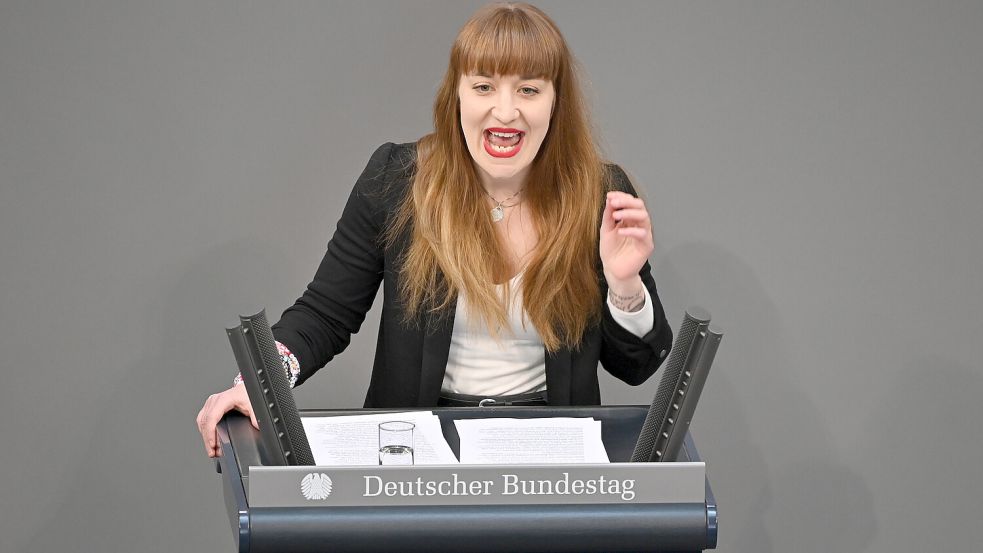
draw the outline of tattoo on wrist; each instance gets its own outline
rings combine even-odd
[[[644,291],[640,289],[637,293],[630,295],[620,295],[609,289],[609,296],[613,305],[618,309],[625,312],[635,312],[641,309],[644,305]]]

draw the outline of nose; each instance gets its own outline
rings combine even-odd
[[[506,124],[514,120],[518,117],[519,113],[518,109],[515,104],[511,91],[507,90],[502,90],[496,97],[496,101],[492,109],[492,116],[502,123]]]

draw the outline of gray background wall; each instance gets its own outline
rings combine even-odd
[[[648,197],[657,243],[653,267],[674,328],[687,304],[707,306],[727,332],[693,426],[721,507],[719,550],[731,552],[976,550],[983,482],[981,337],[983,333],[983,222],[983,2],[579,2],[543,1],[585,66],[606,154],[632,172]],[[0,551],[230,551],[232,544],[217,477],[203,452],[193,419],[207,394],[227,387],[235,370],[222,327],[260,305],[277,314],[299,294],[315,269],[351,185],[378,143],[413,140],[429,129],[431,100],[455,32],[480,2],[60,2],[4,0],[0,10]],[[349,351],[298,391],[300,407],[358,407],[366,386],[378,315],[374,310]],[[657,381],[632,389],[605,377],[606,403],[649,403]]]

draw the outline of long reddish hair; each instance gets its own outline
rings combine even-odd
[[[490,219],[484,193],[460,125],[458,86],[462,74],[533,76],[551,81],[556,94],[550,126],[530,171],[522,196],[530,209],[539,238],[520,281],[521,305],[549,351],[577,346],[585,330],[600,319],[601,299],[597,268],[599,215],[606,186],[604,166],[594,141],[570,50],[556,25],[545,13],[527,3],[492,4],[479,11],[462,27],[451,50],[449,65],[434,101],[434,132],[419,139],[413,183],[387,236],[390,245],[405,228],[411,228],[410,245],[401,263],[401,292],[408,320],[416,320],[420,314],[444,315],[459,293],[467,296],[471,316],[484,320],[493,335],[507,327],[507,306],[513,291],[509,289],[507,256]],[[496,290],[496,283],[505,283],[504,299]]]

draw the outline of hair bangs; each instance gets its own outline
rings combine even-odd
[[[564,57],[564,46],[562,35],[545,20],[532,17],[527,13],[519,10],[498,9],[487,13],[472,20],[460,34],[453,48],[452,62],[459,75],[466,74],[491,76],[500,75],[517,75],[524,78],[538,78],[555,81],[561,70],[561,64]]]

